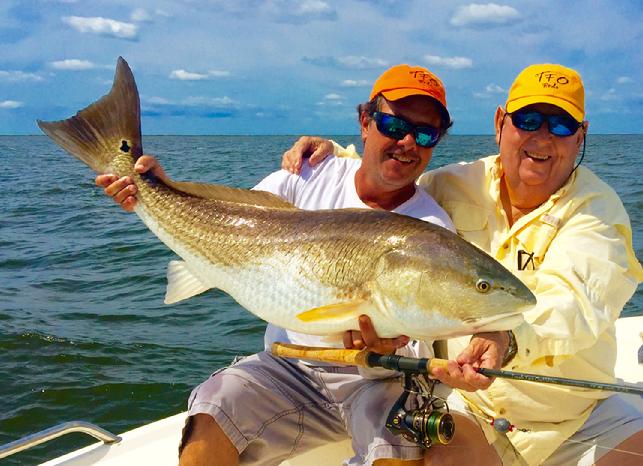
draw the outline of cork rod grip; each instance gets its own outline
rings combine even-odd
[[[366,350],[355,350],[334,348],[310,347],[284,343],[274,342],[271,348],[271,353],[279,357],[294,358],[319,361],[366,367]]]
[[[430,359],[428,364],[429,374],[432,369],[437,368],[442,368],[447,371],[447,366],[448,360],[444,359],[433,358],[431,359]]]
[[[446,369],[448,360],[442,359],[422,359],[410,358],[392,355],[381,355],[363,350],[357,350],[319,347],[310,347],[277,342],[272,344],[271,353],[279,357],[293,358],[360,366],[363,367],[384,367],[395,370],[410,370],[413,372],[430,372],[431,369],[438,367]]]

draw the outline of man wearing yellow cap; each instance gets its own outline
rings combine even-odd
[[[421,464],[424,452],[418,445],[388,431],[385,425],[388,412],[403,390],[401,384],[390,371],[361,373],[354,367],[310,364],[304,361],[279,359],[266,351],[246,358],[215,374],[193,391],[189,401],[189,420],[183,434],[181,464],[244,464],[271,465],[331,441],[351,438],[354,456],[346,461],[351,465]],[[353,207],[383,209],[422,219],[454,230],[451,220],[430,196],[414,184],[431,159],[433,148],[451,125],[443,83],[425,68],[400,65],[387,70],[375,83],[369,101],[359,107],[359,120],[364,149],[363,160],[331,158],[314,168],[305,163],[300,177],[282,170],[267,177],[254,188],[278,194],[303,209],[323,209]],[[357,339],[348,331],[345,344],[360,347],[365,343],[378,352],[391,352],[402,345],[401,354],[422,357],[432,357],[431,342],[408,342],[408,338],[380,339],[366,329]],[[129,177],[119,179],[113,175],[99,175],[95,181],[128,211],[134,207],[136,188]],[[306,335],[269,325],[265,337],[266,349],[276,341],[314,346],[330,346],[322,337]],[[142,156],[137,163],[139,172],[151,170],[158,176],[165,177],[154,157]],[[485,340],[501,355],[509,342],[507,334],[493,334]],[[472,388],[485,388],[491,381],[479,375],[472,383]],[[497,357],[479,362],[490,367],[498,366]]]
[[[495,131],[500,153],[471,163],[452,165],[422,175],[418,181],[450,215],[459,234],[497,259],[527,284],[537,297],[538,305],[525,313],[525,323],[513,330],[514,356],[504,368],[517,371],[614,383],[614,363],[616,358],[615,321],[643,278],[643,271],[633,251],[629,218],[616,193],[576,159],[586,137],[583,82],[576,71],[559,65],[541,64],[527,67],[518,76],[510,89],[505,108],[499,107],[495,115]],[[489,441],[496,449],[505,464],[553,465],[642,464],[643,447],[643,415],[621,397],[602,391],[499,379],[487,389],[474,392],[459,391],[465,402],[461,407],[474,414]],[[453,387],[466,387],[466,366],[482,352],[475,340],[449,340],[449,352],[463,366],[433,373]],[[429,449],[428,461],[456,454],[446,446]],[[327,143],[308,139],[303,149],[317,148],[316,157],[333,148]],[[286,153],[283,166],[295,171],[301,148]],[[503,434],[491,426],[502,417],[516,427]],[[356,156],[354,152],[335,146],[336,155]]]

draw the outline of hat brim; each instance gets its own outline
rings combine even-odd
[[[450,123],[451,120],[450,115],[445,105],[441,101],[440,99],[431,93],[419,89],[413,88],[403,88],[399,89],[381,91],[380,94],[385,98],[390,101],[395,101],[407,97],[417,95],[422,96],[426,96],[432,98],[439,106],[445,120]]]
[[[507,112],[512,113],[529,105],[537,104],[541,103],[550,104],[560,108],[566,112],[579,122],[583,122],[585,113],[574,104],[562,98],[554,96],[529,96],[515,99],[510,102],[507,102],[506,107]]]

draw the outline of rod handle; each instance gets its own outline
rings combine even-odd
[[[285,343],[276,342],[272,344],[271,350],[272,354],[279,357],[303,359],[360,366],[367,367],[366,360],[367,351],[336,348],[313,347],[303,346]]]
[[[394,370],[410,370],[420,372],[425,372],[437,367],[447,369],[448,360],[435,358],[429,359],[419,359],[393,355],[381,355],[363,350],[358,350],[335,348],[311,347],[284,343],[274,342],[271,348],[271,353],[279,357],[303,359],[365,367],[385,367]]]
[[[442,368],[447,371],[447,366],[448,360],[444,359],[432,358],[429,361],[428,365],[429,373],[432,369],[437,368]]]

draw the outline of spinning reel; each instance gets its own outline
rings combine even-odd
[[[440,444],[445,445],[451,442],[455,432],[455,422],[449,411],[446,401],[433,395],[434,386],[439,382],[430,379],[422,374],[403,372],[403,378],[404,390],[402,394],[394,404],[387,417],[386,426],[394,435],[401,435],[407,440],[415,443],[424,449],[428,449],[434,444]],[[408,400],[412,394],[419,404],[419,408],[406,408]]]

